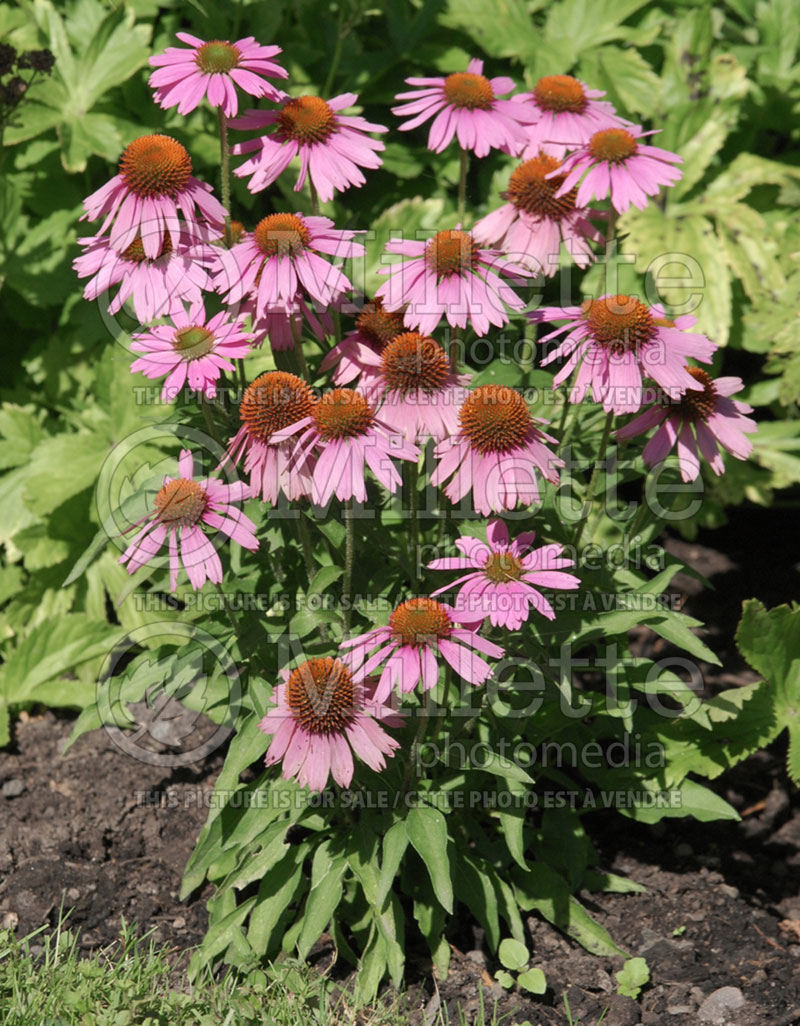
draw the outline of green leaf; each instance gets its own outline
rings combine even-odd
[[[247,936],[248,942],[260,956],[277,949],[279,937],[274,936],[284,913],[294,899],[301,894],[305,887],[303,872],[303,859],[308,849],[309,845],[302,845],[297,848],[293,848],[287,856],[264,875],[260,883],[256,903],[251,914]]]
[[[441,812],[430,807],[420,806],[411,809],[405,823],[408,839],[425,864],[429,874],[436,896],[443,907],[448,913],[453,914],[453,892],[448,847],[447,828],[445,819]]]
[[[382,861],[378,881],[376,897],[376,906],[382,907],[398,872],[409,841],[404,821],[399,821],[389,828],[383,838],[382,851]]]
[[[748,662],[765,678],[777,717],[777,730],[789,727],[790,743],[787,761],[787,769],[795,783],[800,783],[800,758],[798,754],[798,725],[800,721],[800,607],[796,604],[779,606],[768,611],[759,600],[754,599],[744,602],[742,618],[737,629],[736,644]]]
[[[538,863],[531,866],[527,874],[514,872],[515,891],[519,905],[524,911],[535,910],[551,923],[579,942],[588,951],[606,957],[628,954],[613,941],[605,929],[590,916],[579,902],[571,896],[564,878],[546,865]]]
[[[538,968],[532,968],[520,974],[517,978],[517,982],[520,987],[529,992],[534,994],[541,995],[545,993],[547,988],[547,982],[544,972]]]
[[[95,697],[95,685],[64,679],[64,675],[85,663],[109,653],[123,632],[120,628],[90,620],[84,613],[70,613],[53,622],[43,623],[36,627],[6,655],[6,661],[0,668],[0,691],[9,705],[38,699],[43,701],[47,686],[46,701],[52,705],[83,707]]]
[[[330,585],[340,578],[344,572],[341,567],[331,565],[320,568],[316,573],[308,589],[307,595],[320,594],[328,589]]]
[[[465,903],[473,915],[483,927],[486,932],[486,940],[491,950],[496,950],[500,942],[500,927],[497,896],[490,868],[484,863],[477,862],[472,856],[465,854],[456,864],[456,883],[459,899]]]
[[[626,960],[621,970],[617,971],[615,975],[617,982],[617,994],[636,999],[650,979],[650,972],[646,960],[642,957],[635,957]]]
[[[514,971],[520,970],[527,965],[530,956],[527,947],[516,940],[507,938],[501,941],[498,951],[498,957],[502,965],[507,969]]]
[[[315,852],[312,865],[311,887],[305,905],[302,926],[297,941],[298,954],[301,959],[305,959],[313,946],[325,930],[341,900],[343,891],[342,879],[347,867],[347,861],[343,855],[330,856],[328,842],[323,842]]]
[[[192,957],[188,970],[190,980],[196,979],[200,971],[228,947],[258,899],[254,896],[234,908],[220,919],[211,924],[199,948]]]

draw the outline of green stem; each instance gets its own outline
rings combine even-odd
[[[216,442],[221,446],[222,444],[218,429],[213,417],[211,406],[205,395],[201,395],[201,407],[206,425],[209,432]]]
[[[612,207],[610,211],[605,241],[605,250],[603,266],[603,293],[607,292],[608,288],[609,268],[610,261],[609,256],[609,247],[615,239],[617,215],[616,209]]]
[[[292,335],[294,342],[294,355],[302,378],[309,383],[311,383],[311,378],[308,366],[305,357],[302,345],[301,330],[297,327],[294,315],[290,315],[290,326]]]
[[[593,501],[597,482],[602,464],[604,460],[614,418],[614,411],[609,411],[606,417],[598,454],[596,458],[584,502],[591,504]],[[578,550],[579,543],[591,511],[591,509],[578,525],[574,541],[574,549]]]
[[[423,704],[420,709],[417,729],[406,766],[403,782],[401,786],[401,793],[407,792],[408,787],[418,754],[419,745],[428,722],[429,716],[428,708],[423,694]]]
[[[469,155],[467,150],[460,149],[460,171],[458,189],[458,220],[463,223],[466,209],[466,189],[467,175],[469,163]]]
[[[308,527],[303,511],[299,508],[297,523],[299,537],[308,579],[310,585],[315,575],[316,570]]]
[[[320,215],[320,204],[319,197],[309,172],[309,183],[311,200],[312,214],[316,216]]]
[[[221,107],[217,108],[220,143],[221,171],[221,197],[222,204],[226,211],[224,240],[226,248],[230,248],[232,244],[232,236],[230,212],[231,188],[230,159],[227,134],[227,120]]]
[[[407,465],[407,482],[409,497],[411,520],[412,579],[415,586],[420,582],[419,558],[418,473],[418,463],[410,461]]]
[[[447,663],[445,666],[445,675],[441,706],[441,710],[447,710],[447,705],[452,679],[452,669]],[[446,718],[446,713],[437,718],[432,740],[434,744],[437,742]]]
[[[344,505],[344,511],[346,532],[345,541],[345,561],[343,591],[343,613],[345,632],[349,631],[351,621],[352,605],[352,582],[354,551],[354,525],[352,499],[347,499]]]
[[[337,31],[334,52],[331,59],[322,92],[323,97],[328,97],[341,59],[341,54],[344,35],[343,28],[343,22],[344,4],[339,4]]]

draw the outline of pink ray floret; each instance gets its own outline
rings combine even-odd
[[[389,311],[405,308],[404,317],[406,325],[428,335],[432,334],[444,316],[453,327],[465,328],[469,323],[480,337],[486,335],[491,326],[501,327],[510,321],[508,310],[521,311],[526,304],[499,275],[529,277],[531,272],[505,259],[498,251],[480,248],[471,233],[458,228],[441,231],[428,240],[389,240],[386,251],[409,258],[396,265],[380,269],[378,273],[389,275],[389,279],[376,291]],[[523,283],[512,278],[515,284]]]
[[[584,269],[596,259],[589,242],[603,242],[603,236],[589,220],[591,211],[576,206],[574,190],[564,196],[556,197],[561,181],[559,177],[550,177],[550,172],[560,168],[558,159],[540,151],[535,157],[527,160],[512,173],[507,191],[501,194],[506,203],[477,222],[472,231],[477,244],[489,246],[500,251],[515,263],[536,273],[551,277],[558,269],[562,244],[577,265]]]
[[[299,294],[325,307],[334,303],[353,286],[338,266],[329,262],[324,256],[348,258],[364,255],[364,246],[352,240],[360,233],[352,230],[335,230],[330,218],[297,214],[271,214],[261,220],[252,233],[228,250],[219,251],[219,269],[215,284],[229,305],[248,301],[258,320],[282,306],[289,315],[295,309]]]
[[[555,543],[532,549],[535,532],[523,532],[510,543],[508,529],[503,521],[494,520],[487,527],[487,543],[472,535],[462,534],[455,543],[462,556],[437,558],[427,565],[430,570],[469,571],[451,583],[431,593],[433,598],[460,586],[453,608],[455,616],[471,623],[488,618],[493,626],[516,630],[527,620],[534,609],[549,620],[555,619],[556,613],[540,588],[576,590],[580,584],[580,579],[562,569],[573,565],[573,561],[562,556],[563,546]]]
[[[637,412],[646,398],[645,379],[654,380],[667,395],[677,398],[688,389],[702,388],[687,370],[687,359],[709,363],[717,346],[704,335],[686,330],[697,322],[692,316],[668,319],[660,306],[649,307],[635,297],[627,295],[608,295],[586,302],[580,307],[545,307],[528,315],[534,322],[566,320],[565,324],[538,340],[542,345],[565,334],[563,340],[540,362],[545,366],[558,359],[566,358],[563,366],[554,377],[554,386],[562,384],[578,368],[569,396],[571,403],[582,402],[590,392],[594,402],[602,403],[604,411],[620,414]]]
[[[141,239],[137,238],[124,253],[112,248],[107,236],[96,236],[77,239],[85,251],[73,261],[73,267],[79,278],[89,278],[83,293],[85,299],[93,301],[106,296],[115,286],[119,286],[116,294],[110,301],[106,311],[114,316],[131,299],[136,319],[145,324],[183,308],[184,302],[193,304],[201,300],[203,292],[213,291],[213,283],[206,268],[214,260],[213,246],[198,242],[182,230],[174,248],[169,236],[163,237],[167,245],[156,259],[146,257]]]
[[[222,231],[226,211],[212,194],[211,187],[193,177],[191,160],[185,148],[168,135],[150,135],[137,138],[125,149],[120,160],[119,173],[83,201],[84,211],[81,220],[104,220],[96,235],[109,234],[109,245],[122,253],[140,238],[145,257],[155,260],[162,255],[169,239],[175,250],[184,232],[196,241],[205,241],[209,230]]]
[[[341,501],[353,499],[363,503],[367,498],[366,475],[367,467],[386,490],[393,494],[402,482],[394,460],[419,461],[420,450],[382,420],[379,413],[364,395],[349,389],[333,389],[322,396],[308,416],[277,433],[273,439],[280,444],[295,439],[295,448],[288,472],[311,476],[310,497],[315,504],[325,506],[334,495]]]
[[[519,393],[507,386],[483,385],[471,391],[459,412],[459,431],[436,445],[434,454],[439,462],[430,479],[434,486],[446,485],[443,492],[455,504],[471,494],[471,507],[484,516],[538,503],[540,496],[539,477],[556,484],[564,461],[550,450],[545,443],[556,444],[556,439],[542,431],[538,425],[547,424],[546,420],[531,417],[527,404]]]
[[[619,116],[610,102],[599,99],[606,94],[600,90],[590,89],[585,83],[566,74],[541,77],[532,92],[516,94],[511,101],[520,104],[533,114],[533,123],[527,126],[525,145],[519,154],[523,160],[535,158],[542,149],[562,159],[566,152],[587,143],[594,133],[603,129],[627,127],[630,123]]]
[[[187,383],[190,388],[212,398],[216,397],[216,385],[222,371],[235,371],[235,365],[230,360],[244,358],[251,349],[250,335],[245,332],[241,322],[233,320],[223,311],[208,319],[201,299],[187,310],[181,307],[171,314],[172,325],[158,325],[132,336],[131,350],[144,354],[131,365],[132,372],[140,372],[150,379],[165,378],[161,396],[164,401],[172,401]]]
[[[222,566],[216,549],[225,536],[248,550],[255,551],[258,547],[254,524],[235,504],[247,498],[247,489],[243,481],[226,484],[214,478],[194,479],[193,457],[189,450],[182,450],[178,462],[179,478],[164,477],[163,485],[155,499],[155,507],[119,560],[131,575],[157,557],[165,541],[168,543],[171,591],[176,591],[180,565],[184,567],[194,590],[200,589],[207,580],[218,585],[222,580]],[[204,526],[220,533],[214,541],[204,530]]]
[[[154,90],[154,98],[164,110],[177,105],[179,115],[186,115],[198,107],[205,96],[212,107],[221,108],[226,118],[235,117],[238,112],[237,86],[252,96],[278,101],[284,94],[269,82],[268,78],[287,79],[288,72],[272,59],[282,52],[280,47],[260,45],[252,36],[231,42],[219,40],[205,41],[186,32],[177,32],[176,37],[190,48],[167,47],[164,53],[149,57],[149,64],[158,69],[151,74],[149,84]]]
[[[244,130],[268,130],[258,138],[235,144],[232,148],[233,155],[254,154],[233,172],[239,177],[250,177],[248,188],[253,194],[270,186],[296,157],[300,156],[300,172],[293,190],[300,191],[308,176],[321,201],[333,200],[335,192],[362,186],[366,181],[361,168],[376,169],[383,163],[378,153],[386,148],[384,143],[371,138],[368,133],[383,133],[389,130],[385,126],[371,123],[361,116],[340,113],[357,102],[356,93],[345,93],[326,101],[316,96],[303,96],[286,100],[279,109],[270,111],[250,110],[231,124],[233,128]]]
[[[687,371],[695,379],[700,390],[687,391],[678,401],[666,396],[615,433],[619,440],[629,439],[657,427],[644,449],[643,458],[649,467],[663,462],[672,450],[676,449],[682,479],[686,482],[694,481],[700,473],[700,456],[704,458],[717,477],[724,472],[724,462],[718,446],[740,460],[747,459],[754,447],[746,435],[757,431],[757,423],[745,415],[753,412],[752,407],[731,397],[743,388],[743,381],[735,376],[712,379],[703,369],[691,367]]]
[[[626,128],[614,128],[598,131],[584,144],[565,158],[563,166],[556,174],[565,175],[557,195],[564,195],[577,186],[576,204],[580,207],[586,206],[592,199],[601,200],[609,197],[615,210],[621,214],[631,205],[643,210],[649,202],[648,197],[657,195],[662,186],[673,186],[682,176],[682,172],[674,165],[682,162],[682,158],[673,152],[645,144],[641,140],[656,132],[643,132],[640,126],[631,125]]]
[[[323,791],[331,775],[338,786],[349,787],[354,775],[354,754],[375,772],[381,772],[400,744],[383,729],[382,724],[394,727],[403,726],[404,720],[394,709],[375,697],[372,682],[355,680],[349,669],[339,658],[308,659],[293,671],[280,671],[282,683],[275,688],[272,697],[273,706],[259,723],[259,729],[272,738],[265,757],[265,765],[282,764],[282,778],[293,779],[314,791]]]
[[[396,687],[401,694],[414,690],[420,684],[423,691],[430,691],[438,682],[442,664],[446,663],[464,680],[474,685],[483,684],[495,671],[482,655],[497,659],[504,655],[504,649],[481,636],[470,626],[458,626],[461,622],[452,608],[431,598],[413,598],[400,604],[393,612],[387,626],[376,628],[342,643],[342,659],[352,668],[355,680],[362,680],[382,668],[375,694],[378,700],[386,700]]]
[[[492,148],[515,153],[525,144],[527,126],[536,120],[536,113],[523,105],[499,98],[514,90],[514,80],[504,76],[488,79],[483,74],[483,60],[471,59],[467,71],[440,77],[406,78],[406,82],[415,88],[397,95],[395,99],[405,101],[391,110],[400,117],[409,119],[399,126],[401,131],[409,131],[433,118],[428,137],[428,148],[435,152],[442,152],[456,138],[461,149],[474,152],[477,157],[486,157]]]

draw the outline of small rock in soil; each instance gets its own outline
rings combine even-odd
[[[725,986],[715,991],[706,998],[698,1011],[698,1018],[702,1021],[714,1024],[721,1024],[725,1022],[729,1013],[742,1008],[745,1002],[744,996],[739,988],[731,986]]]
[[[2,788],[2,795],[6,798],[13,798],[17,797],[23,793],[25,789],[25,784],[20,778],[14,778],[3,783]]]

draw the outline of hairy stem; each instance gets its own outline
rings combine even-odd
[[[343,613],[345,632],[349,631],[351,621],[352,605],[352,581],[354,550],[354,525],[352,499],[347,499],[344,505],[344,512],[346,532],[345,539],[345,561],[343,591]]]
[[[226,211],[224,241],[227,248],[232,246],[232,236],[230,212],[231,188],[230,159],[227,132],[227,120],[221,107],[217,108],[220,143],[221,171],[221,197],[222,204]]]

